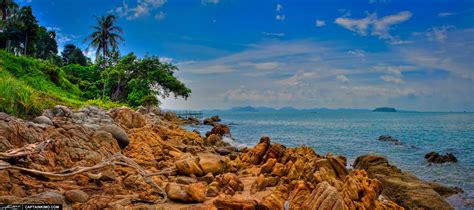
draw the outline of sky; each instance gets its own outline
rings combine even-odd
[[[34,13],[41,24],[57,32],[59,45],[73,43],[83,49],[89,57],[93,57],[93,51],[82,41],[90,32],[96,16],[114,14],[119,18],[117,24],[123,28],[126,42],[120,47],[122,55],[132,52],[139,56],[155,55],[178,66],[180,70],[175,75],[193,91],[187,100],[171,98],[161,99],[163,109],[223,109],[238,106],[268,106],[277,108],[291,106],[298,108],[372,108],[384,106],[395,107],[399,109],[425,111],[474,111],[474,1],[440,0],[421,1],[393,0],[322,0],[121,0],[21,0],[20,5],[32,5]]]

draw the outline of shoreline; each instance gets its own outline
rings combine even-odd
[[[52,122],[33,123],[9,116],[4,113],[0,115],[0,141],[3,154],[11,154],[12,149],[32,147],[32,152],[21,156],[2,158],[10,165],[41,171],[56,172],[77,166],[90,167],[115,153],[120,153],[133,160],[140,167],[134,171],[130,164],[109,166],[86,173],[79,173],[58,181],[33,173],[26,173],[13,169],[2,170],[2,176],[9,179],[10,184],[1,182],[0,199],[1,203],[18,202],[61,202],[66,206],[76,208],[111,207],[149,207],[190,208],[251,207],[267,209],[282,208],[287,204],[291,207],[356,207],[380,207],[398,209],[402,206],[409,208],[418,207],[451,208],[443,196],[455,193],[454,189],[441,185],[432,185],[398,169],[382,157],[374,156],[357,158],[354,169],[348,169],[346,157],[329,155],[324,156],[316,154],[312,148],[306,147],[287,148],[283,145],[272,143],[269,137],[262,137],[259,143],[252,148],[244,148],[239,151],[222,142],[222,136],[230,133],[229,127],[217,122],[211,122],[213,129],[203,137],[195,132],[190,132],[178,126],[187,123],[171,113],[162,113],[158,110],[141,110],[137,112],[124,107],[107,111],[92,107],[71,111],[66,107],[56,107],[42,114]],[[163,195],[174,201],[163,204],[152,204],[156,201],[163,200]],[[118,128],[104,132],[103,124],[113,124]],[[119,146],[120,140],[124,141],[126,136],[128,143],[122,150]],[[411,183],[421,189],[403,188],[407,183]],[[34,186],[43,186],[47,189],[43,191]],[[404,200],[396,199],[401,195],[405,196]],[[27,160],[18,162],[18,157]],[[393,182],[394,178],[404,182]],[[403,189],[394,193],[392,189]]]

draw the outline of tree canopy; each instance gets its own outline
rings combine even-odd
[[[78,64],[82,66],[86,66],[88,64],[89,60],[83,53],[81,50],[74,45],[72,44],[66,44],[61,54],[63,59],[64,65],[74,64]]]

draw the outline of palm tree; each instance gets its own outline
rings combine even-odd
[[[111,56],[111,51],[118,51],[119,41],[124,42],[125,40],[119,35],[122,34],[122,29],[115,25],[116,17],[113,15],[109,15],[105,16],[101,16],[100,18],[96,17],[97,24],[92,27],[95,31],[87,37],[85,38],[84,42],[90,42],[89,47],[92,46],[96,49],[96,61],[98,61],[100,56],[103,60],[103,68],[105,69],[107,62],[107,58]]]
[[[10,13],[11,13],[12,6],[14,5],[12,0],[0,0],[0,11],[2,14],[2,21],[5,21]]]

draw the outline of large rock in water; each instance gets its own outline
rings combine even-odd
[[[128,136],[126,132],[121,128],[115,125],[105,125],[100,128],[100,130],[102,130],[108,132],[117,140],[117,142],[122,149],[129,145],[129,141]]]
[[[430,152],[425,155],[425,160],[426,158],[427,162],[434,163],[440,163],[453,162],[457,162],[457,158],[451,153],[447,153],[446,155],[440,155],[439,153],[435,152]]]
[[[375,178],[381,182],[383,186],[383,194],[387,195],[390,199],[394,201],[403,207],[409,209],[453,209],[433,188],[429,183],[425,182],[410,174],[403,172],[395,166],[389,164],[387,159],[381,156],[369,155],[362,156],[359,156],[355,161],[353,165],[355,169],[363,169],[367,171],[370,177]]]

